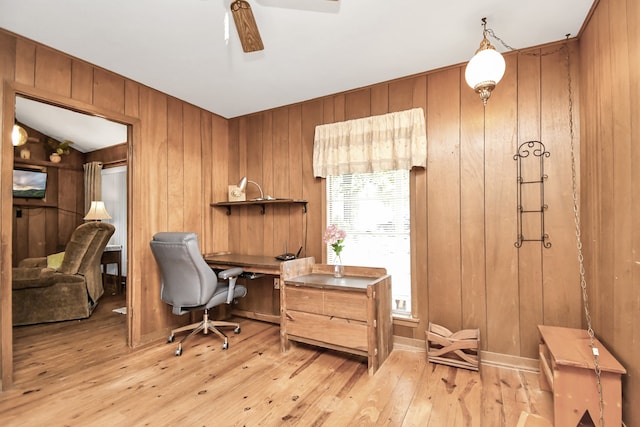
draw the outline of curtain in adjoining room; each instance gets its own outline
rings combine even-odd
[[[414,167],[426,167],[427,149],[425,115],[422,107],[410,110],[317,126],[315,130],[313,159],[314,177],[323,177],[354,173],[366,173],[405,169],[409,170]]]
[[[101,190],[102,188],[102,179],[101,174],[103,163],[94,161],[83,165],[84,169],[84,213],[87,213],[91,205],[91,201],[101,200],[102,194]]]

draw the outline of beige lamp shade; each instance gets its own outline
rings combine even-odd
[[[109,214],[106,209],[103,201],[92,201],[90,208],[88,212],[84,218],[84,220],[89,220],[100,221],[106,219],[110,219],[112,218]]]
[[[12,145],[15,146],[19,146],[23,145],[27,142],[28,138],[28,135],[25,129],[20,126],[16,124],[14,124],[12,131]]]

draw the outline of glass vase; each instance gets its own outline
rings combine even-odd
[[[333,274],[335,278],[340,278],[344,277],[344,266],[342,263],[340,256],[337,256],[334,262],[334,274]]]

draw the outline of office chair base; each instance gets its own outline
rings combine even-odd
[[[178,347],[175,352],[176,357],[182,355],[182,344],[190,337],[201,331],[206,335],[210,331],[217,335],[223,339],[222,349],[225,350],[229,348],[228,337],[223,332],[218,329],[220,327],[234,327],[234,333],[238,335],[241,331],[240,323],[223,321],[215,321],[209,320],[208,314],[208,310],[204,310],[203,321],[188,325],[172,330],[167,342],[169,343],[173,343],[175,338],[176,333],[190,330],[191,332],[187,335],[178,343]]]

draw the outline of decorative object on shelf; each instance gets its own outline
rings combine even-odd
[[[548,178],[544,170],[544,158],[551,156],[541,141],[528,141],[521,144],[513,158],[517,161],[517,209],[518,213],[517,224],[518,233],[515,247],[520,248],[523,242],[531,241],[535,242],[540,241],[545,248],[550,248],[549,236],[545,231],[545,222],[544,214],[548,207],[545,203],[544,192],[544,182]],[[525,236],[525,230],[533,230],[538,225],[540,229],[540,236],[530,237]],[[528,158],[530,166],[525,168],[523,164]],[[539,160],[536,168],[535,159]],[[525,177],[525,170],[529,172]]]
[[[25,129],[20,126],[16,124],[13,125],[12,134],[12,144],[14,147],[16,146],[20,146],[25,145],[28,139],[28,135]]]
[[[344,240],[346,237],[346,233],[343,229],[338,229],[336,225],[329,225],[327,228],[323,237],[323,241],[332,248],[336,256],[334,263],[334,277],[339,278],[344,277],[344,266],[341,259],[341,253],[344,248]]]
[[[48,136],[47,140],[47,144],[51,152],[49,157],[52,162],[57,163],[61,162],[61,156],[70,154],[70,147],[73,143],[72,141],[66,140],[62,142]]]
[[[405,299],[395,299],[395,305],[396,305],[395,309],[399,311],[407,311],[407,300]]]
[[[103,201],[92,201],[91,205],[89,210],[84,218],[85,221],[101,221],[106,219],[110,219],[112,218],[107,211]]]
[[[23,159],[27,160],[30,159],[31,155],[31,154],[30,150],[26,147],[20,150],[20,158]]]
[[[229,185],[228,188],[228,200],[229,202],[233,202],[246,201],[246,193],[240,189],[241,188],[237,185]]]
[[[487,34],[493,34],[491,30],[487,30],[486,25],[486,18],[482,18],[483,34],[483,38],[475,54],[467,65],[465,72],[465,78],[468,85],[478,93],[485,107],[492,91],[504,75],[506,66],[503,56],[492,46],[487,38]]]

